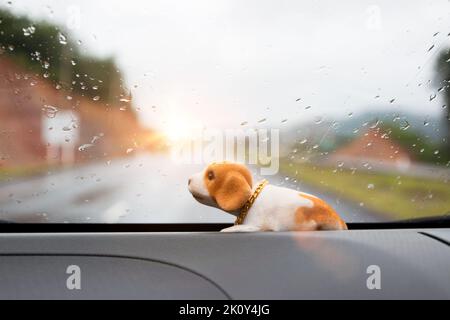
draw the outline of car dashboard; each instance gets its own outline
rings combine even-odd
[[[450,228],[418,229],[392,229],[306,232],[222,233],[213,231],[129,232],[10,232],[0,234],[0,299],[450,299]],[[78,285],[71,286],[75,269],[78,274]]]

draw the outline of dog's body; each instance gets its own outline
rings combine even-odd
[[[242,209],[248,202],[249,198],[256,195],[256,199],[250,206],[242,224],[232,226],[221,231],[230,232],[274,231],[315,230],[347,230],[346,224],[332,208],[317,197],[290,189],[268,184],[258,193],[257,189],[259,184],[253,186],[251,173],[245,166],[233,163],[213,163],[202,172],[195,175],[189,179],[189,190],[198,201],[204,204],[216,207],[237,216],[242,213]]]
[[[331,230],[340,229],[344,229],[345,224],[334,211],[334,210],[318,198],[308,194],[298,192],[294,190],[268,184],[263,190],[255,202],[248,211],[244,225],[255,227],[259,230],[264,231],[305,230],[323,230],[327,229]],[[239,225],[231,228],[238,229]]]

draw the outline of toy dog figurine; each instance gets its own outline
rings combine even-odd
[[[347,230],[346,224],[330,206],[317,197],[290,189],[271,185],[265,180],[253,186],[251,173],[245,166],[237,163],[222,162],[210,164],[205,170],[192,176],[188,182],[189,190],[195,199],[203,204],[219,208],[237,217],[234,226],[221,230],[225,232],[287,231],[340,230]]]

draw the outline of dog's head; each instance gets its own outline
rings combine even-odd
[[[219,208],[229,212],[233,212],[241,208],[250,197],[252,193],[252,176],[249,170],[243,164],[225,162],[219,163],[212,163],[204,170],[194,175],[189,179],[188,184],[189,190],[196,200],[203,204]]]

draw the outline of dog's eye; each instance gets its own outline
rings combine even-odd
[[[212,171],[208,171],[207,176],[209,180],[213,180],[215,177],[214,172]]]

